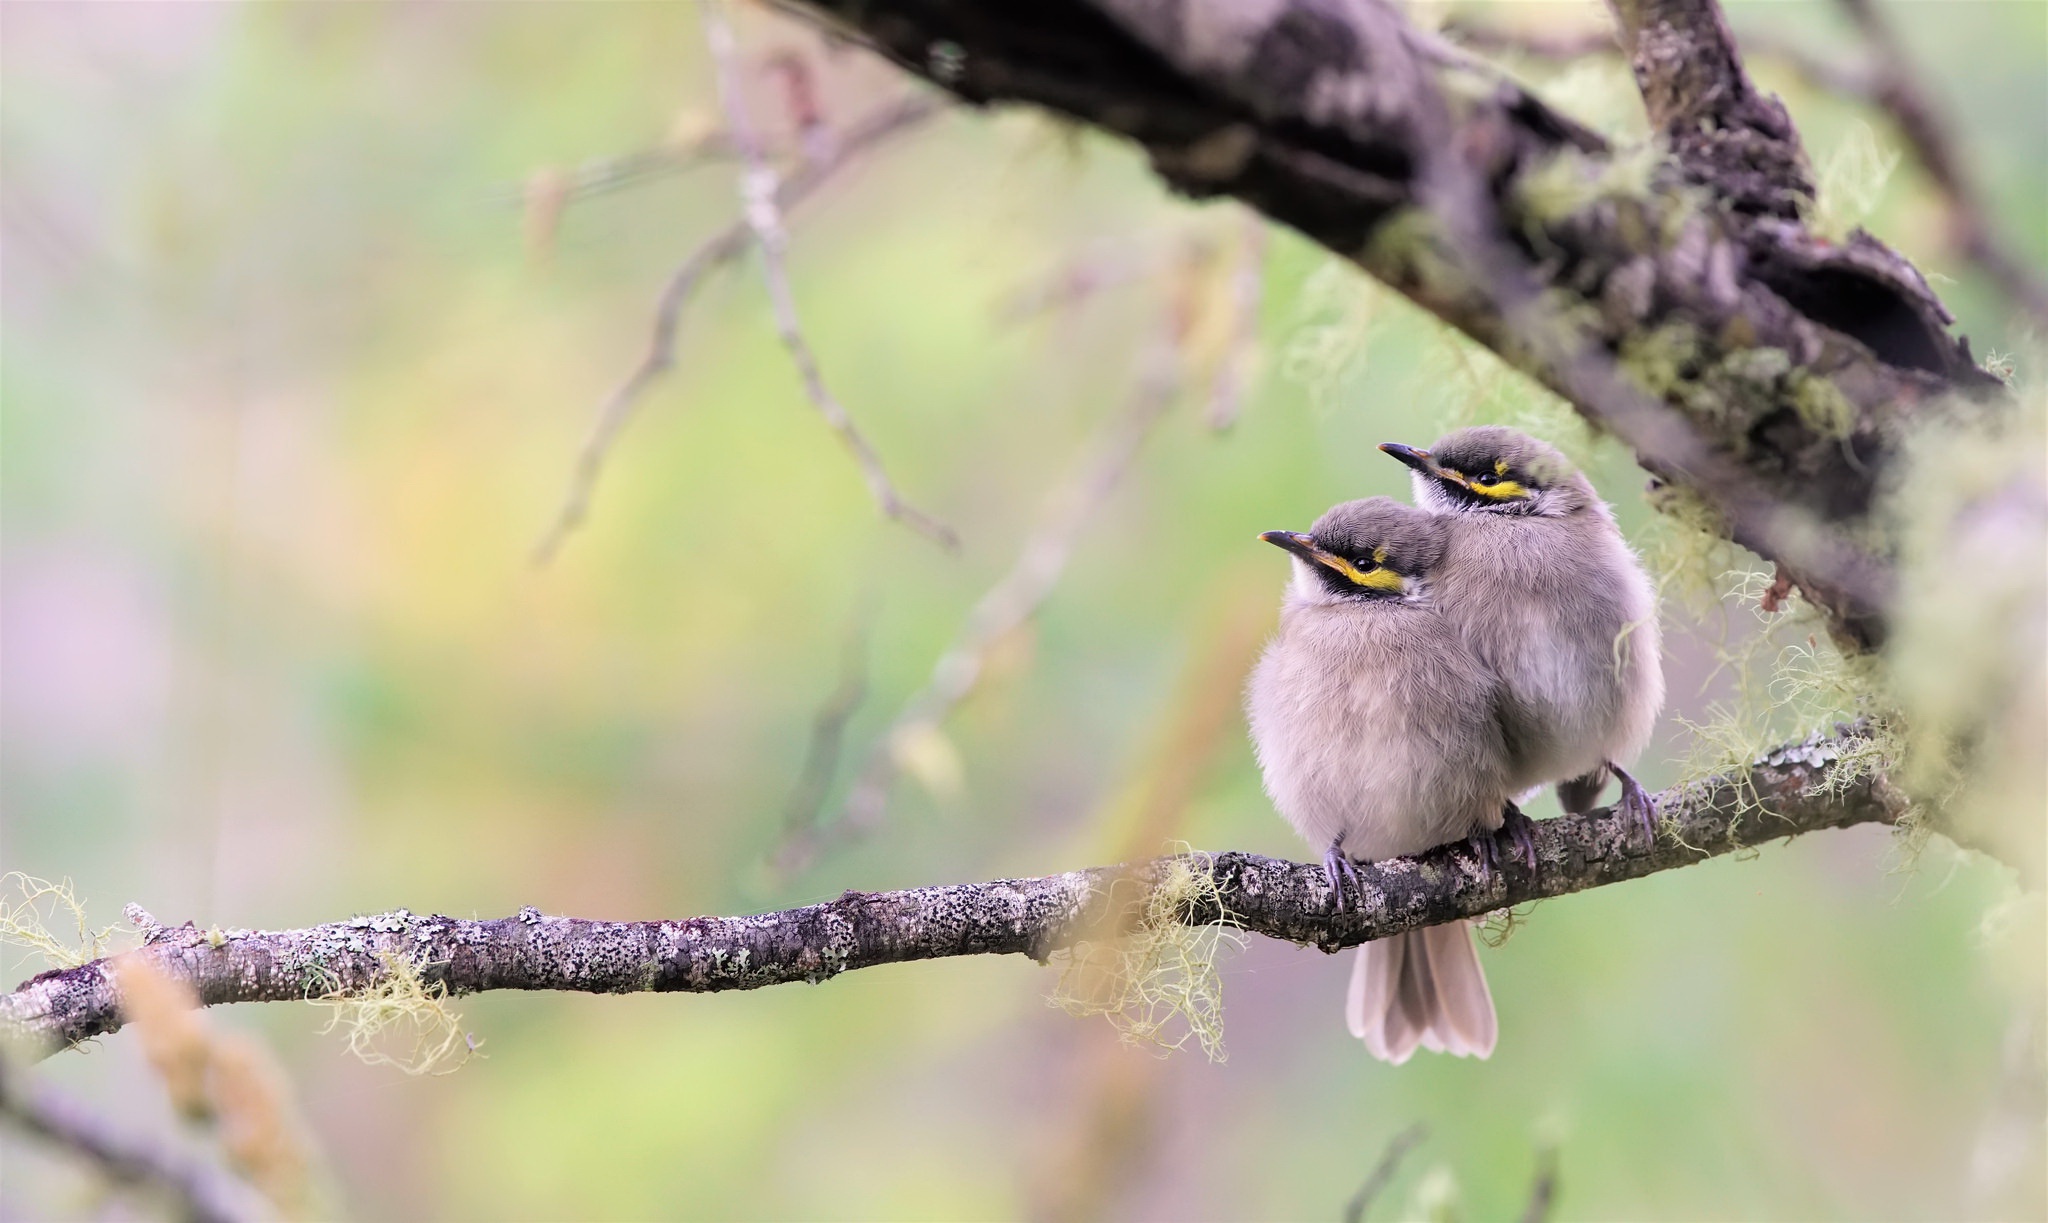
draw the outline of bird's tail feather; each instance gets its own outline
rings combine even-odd
[[[1347,1020],[1351,1033],[1362,1040],[1373,1057],[1395,1064],[1405,1063],[1417,1047],[1464,1056],[1488,1057],[1496,1044],[1497,1022],[1491,996],[1466,921],[1460,921],[1413,931],[1360,945],[1348,994]]]

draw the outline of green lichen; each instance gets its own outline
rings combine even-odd
[[[1698,328],[1688,323],[1674,321],[1625,337],[1620,347],[1618,364],[1621,370],[1649,393],[1658,397],[1665,397],[1693,376],[1701,356],[1702,341]]]
[[[1405,207],[1394,212],[1375,229],[1359,256],[1359,264],[1386,283],[1412,289],[1425,300],[1447,300],[1460,296],[1467,283],[1457,261],[1446,252],[1443,232],[1436,218],[1423,208]]]
[[[1843,139],[1822,159],[1816,179],[1815,203],[1809,210],[1808,223],[1815,232],[1839,242],[1873,213],[1902,158],[1899,149],[1882,147],[1872,127],[1859,119],[1851,123]]]
[[[409,1075],[444,1074],[460,1069],[477,1050],[480,1043],[463,1028],[459,1015],[448,1005],[445,986],[424,979],[420,966],[404,955],[389,951],[377,953],[385,969],[378,980],[361,990],[309,999],[313,1004],[333,1012],[322,1033],[345,1032],[348,1051],[369,1065],[390,1065]]]
[[[1225,1062],[1220,974],[1215,963],[1222,945],[1241,945],[1243,937],[1223,923],[1187,924],[1191,913],[1214,911],[1222,905],[1217,883],[1206,862],[1185,854],[1171,861],[1160,878],[1152,884],[1124,928],[1084,942],[1068,952],[1050,1003],[1076,1016],[1107,1016],[1124,1044],[1147,1045],[1169,1054],[1194,1041],[1211,1062]]]
[[[1900,542],[1899,583],[1885,656],[1910,729],[1904,768],[1895,776],[1915,799],[1938,816],[1940,830],[1996,852],[2041,886],[2048,763],[2048,696],[2041,678],[2048,669],[2048,574],[2040,560],[2048,550],[2048,399],[2039,387],[2015,387],[2017,406],[1993,418],[1935,407],[1921,414],[1923,428],[1903,441],[1904,473],[1888,503],[1888,516]]]
[[[1853,433],[1859,416],[1854,405],[1832,381],[1824,377],[1800,371],[1792,375],[1787,388],[1791,402],[1800,419],[1813,431],[1825,437],[1844,439]]]
[[[1588,208],[1605,201],[1635,203],[1649,198],[1664,156],[1656,142],[1643,142],[1598,156],[1567,148],[1542,160],[1515,179],[1510,199],[1527,226],[1538,230],[1562,224]]]
[[[1760,798],[1746,777],[1747,766],[1767,756],[1777,746],[1844,723],[1857,722],[1865,729],[1846,743],[1813,786],[1812,794],[1838,794],[1875,774],[1895,768],[1905,751],[1902,724],[1881,660],[1865,654],[1846,655],[1833,644],[1820,613],[1794,596],[1777,613],[1764,610],[1764,594],[1772,585],[1772,576],[1755,570],[1727,573],[1727,601],[1746,609],[1756,618],[1752,631],[1717,649],[1718,672],[1732,676],[1734,695],[1710,703],[1700,719],[1679,718],[1689,733],[1687,752],[1680,763],[1680,785],[1716,777],[1733,778],[1737,794],[1731,827],[1740,828],[1746,816],[1761,810]]]
[[[69,878],[53,881],[15,871],[0,876],[0,945],[22,949],[54,968],[74,967],[107,956],[122,933],[115,927],[93,928],[87,919],[85,906],[77,895]],[[52,925],[72,927],[69,938],[52,932]]]

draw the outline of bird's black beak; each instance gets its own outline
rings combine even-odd
[[[1434,466],[1428,451],[1398,443],[1383,443],[1378,447],[1381,451],[1393,457],[1413,469],[1424,472],[1433,472]]]
[[[1311,536],[1304,533],[1277,530],[1260,533],[1258,539],[1281,548],[1305,560],[1320,563],[1320,558],[1326,554],[1317,546]]]
[[[1308,562],[1336,572],[1355,584],[1368,584],[1368,579],[1352,562],[1319,546],[1311,535],[1297,532],[1279,531],[1267,531],[1258,536],[1261,540],[1275,545]]]
[[[1464,484],[1464,480],[1459,474],[1439,465],[1429,451],[1398,443],[1384,443],[1379,446],[1380,450],[1418,472],[1449,483]]]

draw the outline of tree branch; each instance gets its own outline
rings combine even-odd
[[[194,1223],[238,1223],[271,1217],[272,1212],[251,1187],[206,1161],[166,1143],[155,1143],[136,1134],[120,1132],[70,1099],[27,1081],[4,1058],[0,1058],[0,1117],[27,1134],[68,1151],[92,1165],[107,1182],[126,1188],[156,1191],[170,1198],[178,1207],[178,1217]]]
[[[1738,212],[1797,220],[1815,198],[1811,172],[1787,111],[1776,97],[1758,92],[1747,76],[1732,33],[1716,0],[1609,0],[1653,128],[1667,141],[1677,162],[1693,180],[1717,192],[1727,205]]]
[[[825,383],[816,356],[800,324],[785,261],[788,238],[777,201],[781,179],[755,137],[743,94],[736,40],[720,0],[698,0],[727,127],[744,163],[741,191],[744,218],[761,253],[762,270],[778,332],[811,403],[852,456],[872,496],[886,517],[900,522],[948,550],[957,550],[960,540],[950,527],[907,502],[895,487],[877,451]]]
[[[756,237],[746,217],[734,219],[699,245],[672,274],[657,302],[647,350],[635,368],[601,405],[592,429],[578,455],[565,496],[552,522],[533,550],[534,563],[546,566],[585,520],[607,457],[648,388],[673,366],[682,312],[707,275],[745,253]],[[888,104],[854,124],[823,156],[805,161],[779,182],[773,201],[778,212],[786,214],[867,149],[925,122],[944,108],[943,101],[930,97],[912,97]]]
[[[1452,847],[1364,866],[1365,901],[1337,914],[1322,867],[1237,852],[1190,854],[1034,878],[845,895],[829,903],[748,916],[626,922],[547,916],[532,907],[504,919],[468,920],[398,911],[298,930],[213,931],[157,925],[138,910],[130,912],[145,928],[145,945],[127,954],[192,987],[204,1005],[354,994],[388,979],[396,962],[453,995],[505,988],[594,992],[709,992],[826,979],[853,968],[965,955],[1026,954],[1040,961],[1105,929],[1129,928],[1122,915],[1142,912],[1149,890],[1170,873],[1191,866],[1212,875],[1217,891],[1178,914],[1186,925],[1226,922],[1265,936],[1332,951],[1388,935],[1672,869],[1781,837],[1902,817],[1905,802],[1857,756],[1866,741],[1854,725],[1778,749],[1737,773],[1676,788],[1658,796],[1663,828],[1652,846],[1610,808],[1536,825],[1537,869],[1512,861],[1487,877],[1462,849]],[[37,975],[0,1000],[0,1036],[37,1056],[119,1029],[125,1021],[114,958]]]
[[[1831,244],[1784,213],[1804,174],[1789,127],[1777,134],[1769,105],[1743,82],[1739,99],[1696,99],[1674,78],[1668,109],[1725,107],[1744,134],[1682,163],[1623,152],[1445,42],[1417,32],[1384,0],[1336,5],[1297,0],[1250,6],[1227,0],[1046,0],[1024,9],[977,0],[804,0],[802,7],[848,24],[877,51],[973,103],[1027,102],[1132,139],[1170,185],[1193,196],[1232,195],[1349,259],[1604,422],[1576,392],[1585,380],[1545,355],[1603,350],[1630,382],[1687,418],[1705,447],[1745,470],[1763,492],[1843,536],[1864,528],[1906,419],[1955,390],[2001,394],[1948,329],[1952,319],[1913,266],[1867,233]],[[1504,241],[1541,269],[1545,315],[1575,333],[1575,343],[1524,346],[1491,295],[1460,275],[1442,221],[1423,192],[1412,150],[1435,96],[1451,100],[1451,148],[1492,197]],[[1741,540],[1779,561],[1850,646],[1878,645],[1886,633],[1883,604],[1814,573],[1762,538]],[[1711,19],[1726,72],[1740,69],[1706,0],[1640,0],[1641,29],[1659,31],[1688,13]],[[1729,522],[1741,517],[1696,475],[1637,448],[1646,469],[1699,495]]]
[[[1797,75],[1808,87],[1864,103],[1888,117],[1945,205],[1949,240],[1960,257],[1976,265],[2041,326],[2048,326],[2048,284],[2000,234],[1985,200],[1964,163],[1952,126],[1921,82],[1890,24],[1872,0],[1837,0],[1864,38],[1865,54],[1848,61],[1817,54],[1794,42],[1745,30],[1740,40],[1752,57],[1766,57]],[[1458,46],[1560,62],[1620,51],[1612,31],[1595,29],[1564,33],[1453,20],[1444,31]]]

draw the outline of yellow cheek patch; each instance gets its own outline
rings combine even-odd
[[[1318,562],[1338,573],[1354,584],[1365,585],[1369,583],[1370,576],[1359,569],[1347,559],[1333,554],[1316,557]]]
[[[1501,480],[1497,482],[1483,484],[1476,482],[1469,483],[1467,487],[1474,492],[1495,500],[1506,500],[1525,499],[1530,495],[1525,487],[1516,481],[1508,480]]]
[[[1347,559],[1333,554],[1316,557],[1318,562],[1341,575],[1354,585],[1364,588],[1399,592],[1404,589],[1402,579],[1398,573],[1385,568],[1378,568],[1368,571],[1362,570]],[[1384,548],[1375,552],[1375,562],[1383,561]]]

